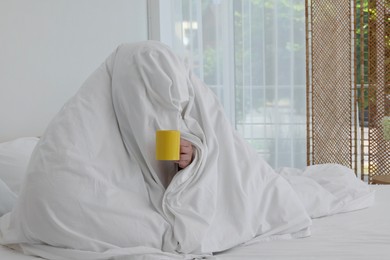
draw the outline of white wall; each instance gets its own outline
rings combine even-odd
[[[54,0],[0,0],[0,142],[23,136],[40,136],[51,119],[68,99],[76,92],[83,82],[104,60],[115,48],[120,43],[144,40],[148,39],[147,16],[147,0]]]

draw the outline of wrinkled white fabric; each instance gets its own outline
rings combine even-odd
[[[12,192],[4,182],[0,179],[0,217],[6,213],[10,212],[12,209],[14,204],[15,204],[17,196]]]
[[[300,198],[311,218],[315,218],[333,215],[339,213],[348,212],[368,207],[374,203],[375,193],[370,191],[369,186],[357,178],[351,169],[341,165],[335,164],[322,164],[309,166],[303,170],[291,168],[281,168],[278,172],[288,180]]]
[[[0,244],[18,244],[25,253],[53,259],[163,259],[186,258],[196,255],[206,255],[231,248],[255,238],[287,238],[308,236],[311,220],[302,202],[287,180],[275,172],[230,126],[215,95],[183,65],[181,61],[164,45],[156,41],[121,45],[89,78],[78,92],[55,117],[38,144],[31,158],[25,183],[18,201],[13,211],[0,219]],[[194,160],[189,166],[175,175],[168,187],[164,187],[164,176],[173,170],[169,165],[155,160],[155,131],[159,129],[180,129],[182,137],[193,143],[196,151]]]

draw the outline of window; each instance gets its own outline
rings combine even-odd
[[[303,0],[240,0],[170,0],[159,7],[161,39],[191,63],[195,72],[219,97],[231,122],[243,137],[275,168],[286,166],[303,168],[306,164],[306,141],[305,34],[305,4]]]

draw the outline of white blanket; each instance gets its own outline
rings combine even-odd
[[[309,235],[310,217],[301,198],[306,196],[295,192],[286,177],[276,173],[230,126],[215,95],[187,69],[181,61],[164,44],[150,41],[141,43],[121,45],[89,78],[78,92],[63,108],[51,122],[32,155],[23,189],[14,210],[0,219],[0,244],[17,244],[26,253],[52,259],[169,259],[209,255],[256,239],[305,237]],[[167,177],[172,174],[173,164],[159,162],[154,159],[156,129],[180,129],[182,137],[193,143],[196,150],[195,157],[191,165],[176,174],[166,189]],[[346,203],[352,202],[361,197],[371,196],[367,191],[359,196],[351,197]],[[356,209],[366,207],[369,203],[360,203]]]

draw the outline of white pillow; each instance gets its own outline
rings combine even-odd
[[[18,195],[21,187],[22,182],[25,176],[27,165],[29,161],[31,154],[39,139],[35,137],[23,137],[8,142],[0,143],[0,180],[4,182],[14,194]]]

